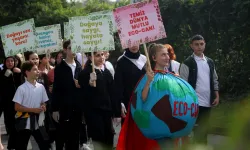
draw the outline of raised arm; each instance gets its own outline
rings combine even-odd
[[[150,88],[150,83],[153,81],[154,77],[154,72],[152,71],[147,71],[147,81],[143,89],[142,94],[142,100],[145,101],[146,101],[147,97],[148,97],[148,93]]]

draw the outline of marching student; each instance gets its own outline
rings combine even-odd
[[[50,149],[48,143],[44,140],[38,125],[39,114],[42,112],[46,111],[46,106],[45,102],[48,101],[48,97],[46,93],[46,91],[43,85],[37,82],[37,79],[39,75],[39,71],[37,65],[32,62],[28,61],[30,62],[25,62],[22,66],[22,72],[26,79],[25,83],[24,83],[20,86],[18,88],[13,99],[13,102],[15,102],[15,110],[17,111],[16,116],[16,127],[18,132],[17,133],[17,141],[16,150],[26,150],[31,135],[34,137],[40,149],[41,150],[46,150]]]
[[[51,92],[50,92],[48,75],[47,74],[50,69],[47,64],[48,64],[48,60],[46,56],[47,55],[42,55],[38,56],[35,52],[29,51],[27,53],[26,51],[25,59],[32,62],[38,67],[39,71],[39,75],[37,81],[38,83],[42,84],[45,88],[47,94],[49,98],[50,99],[51,99]],[[45,119],[45,124],[47,131],[50,135],[51,148],[53,149],[55,146],[53,143],[54,136],[51,136],[52,135],[51,132],[53,132],[55,130],[55,126],[53,120],[51,116],[52,115],[51,108],[51,100],[49,100],[46,104],[49,111],[46,111],[45,115],[46,115]],[[40,56],[40,60],[39,58]]]
[[[108,69],[104,67],[105,57],[103,52],[99,51],[100,52],[94,52],[94,62],[91,61],[91,54],[88,54],[89,59],[84,69],[81,73],[79,77],[79,83],[82,88],[84,95],[84,110],[88,131],[89,137],[93,139],[94,148],[100,150],[105,149],[112,149],[113,145],[114,131],[112,120],[117,123],[119,122],[120,112],[121,112],[120,107],[120,102],[115,100],[113,94],[113,79],[112,75]],[[96,71],[94,72],[92,70],[92,65]],[[96,87],[94,84],[95,81]]]
[[[126,116],[127,111],[129,102],[132,92],[140,78],[146,73],[145,69],[145,65],[147,60],[145,56],[141,54],[140,53],[139,48],[139,44],[138,46],[134,46],[125,50],[125,53],[121,56],[119,57],[116,65],[114,78],[115,84],[115,91],[116,99],[120,101],[122,106],[121,109],[122,110],[121,114],[124,119]]]
[[[23,62],[19,55],[18,54],[14,56],[15,58],[15,67],[19,68],[20,70],[21,68],[21,66]]]
[[[47,75],[48,75],[49,85],[51,87],[53,85],[54,81],[54,71],[56,66],[60,64],[63,59],[63,53],[64,52],[60,51],[56,54],[55,60],[56,58],[55,63],[55,67],[49,71]],[[50,92],[51,94],[52,92],[52,88],[50,88]]]
[[[213,107],[217,106],[219,103],[219,85],[217,73],[216,73],[214,61],[210,58],[206,57],[204,53],[206,44],[204,38],[200,35],[196,35],[191,38],[190,46],[193,50],[193,54],[186,59],[183,63],[180,68],[180,77],[187,81],[195,90],[198,97],[199,105],[199,115],[196,122],[197,126],[194,129],[194,138],[196,143],[203,144],[207,144],[207,139],[209,123],[209,118]]]
[[[39,61],[40,59],[39,66],[38,67],[40,72],[42,72],[46,74],[48,74],[48,72],[52,69],[54,68],[49,64],[49,59],[44,53],[43,55],[39,55]]]
[[[154,140],[143,135],[132,116],[131,112],[129,111],[126,118],[121,130],[120,136],[118,141],[117,150],[138,150],[136,149],[150,150],[155,149],[153,150],[168,149],[174,149],[174,143],[172,139],[163,136],[161,140]],[[148,65],[147,67],[147,72],[140,82],[136,88],[136,92],[139,92],[141,96],[141,99],[136,99],[136,104],[138,100],[143,101],[144,104],[156,103],[154,102],[158,99],[154,99],[151,94],[151,99],[148,99],[148,98],[150,91],[152,95],[152,89],[149,88],[152,86],[151,82],[158,77],[160,77],[156,75],[158,74],[161,76],[167,76],[167,72],[166,67],[170,66],[169,65],[170,60],[167,48],[165,48],[163,44],[158,44],[152,43],[148,48],[149,61],[151,65],[150,69]],[[150,130],[149,128],[145,128],[146,130]],[[162,108],[164,109],[164,105]],[[134,102],[129,102],[132,103]]]
[[[48,81],[48,77],[46,73],[45,74],[44,70],[43,70],[39,72],[39,76],[37,80],[39,83],[43,84],[48,94],[49,86]],[[27,61],[31,61],[32,62],[38,67],[39,67],[39,57],[35,52],[29,51],[27,52],[26,53],[25,58]]]
[[[56,150],[63,150],[64,144],[66,149],[67,150],[79,150],[79,138],[80,128],[82,120],[82,106],[81,102],[82,100],[81,95],[81,90],[77,80],[80,73],[82,69],[82,66],[78,62],[74,60],[75,54],[71,50],[71,42],[72,41],[68,40],[64,42],[63,46],[66,57],[60,64],[55,67],[54,74],[54,80],[52,96],[52,103],[53,118],[59,125],[57,134],[56,145]]]
[[[5,59],[3,69],[4,70],[0,71],[0,94],[1,98],[0,107],[2,107],[4,112],[4,121],[6,130],[9,135],[8,144],[7,148],[10,149],[15,149],[16,145],[16,139],[15,118],[15,112],[13,98],[17,89],[21,84],[21,71],[20,69],[15,67],[15,57],[10,56]]]

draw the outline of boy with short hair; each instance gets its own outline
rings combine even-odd
[[[38,126],[38,122],[39,114],[44,111],[46,111],[46,107],[45,102],[48,101],[48,97],[45,90],[44,86],[36,81],[39,75],[39,71],[38,68],[33,62],[27,61],[22,66],[22,71],[23,75],[28,79],[20,86],[19,86],[17,90],[13,99],[15,103],[15,110],[17,111],[16,116],[16,127],[18,131],[17,137],[18,141],[17,142],[17,146],[16,150],[26,150],[31,135],[34,137],[40,149],[41,150],[48,150],[49,148],[48,144],[43,138]]]
[[[66,57],[60,64],[55,67],[54,74],[54,80],[52,98],[52,106],[53,118],[59,125],[57,134],[56,145],[56,150],[63,150],[65,144],[65,150],[79,150],[79,143],[80,129],[82,121],[82,112],[83,114],[82,105],[82,91],[78,83],[78,76],[82,69],[82,67],[79,62],[74,60],[75,56],[71,49],[71,40],[66,40],[63,45],[64,51]]]
[[[200,35],[196,35],[192,37],[190,46],[193,50],[193,54],[186,59],[183,63],[180,68],[180,77],[189,82],[189,83],[195,90],[198,97],[199,105],[199,115],[197,119],[197,127],[195,127],[195,141],[199,143],[203,143],[206,144],[207,142],[207,133],[208,127],[207,125],[209,118],[211,110],[211,107],[216,106],[219,104],[219,88],[218,77],[215,69],[215,65],[212,59],[205,56],[204,53],[206,43],[205,42],[204,38]]]

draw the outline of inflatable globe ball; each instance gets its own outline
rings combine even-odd
[[[172,138],[176,138],[186,136],[191,132],[196,121],[198,114],[198,99],[196,94],[193,88],[185,81],[180,78],[173,75],[169,73],[161,73],[157,72],[155,75],[154,80],[151,82],[150,87],[146,101],[142,101],[142,91],[147,80],[147,76],[145,75],[138,84],[131,98],[131,113],[134,120],[136,124],[144,136],[150,139]]]

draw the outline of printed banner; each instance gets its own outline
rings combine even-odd
[[[159,7],[158,2],[157,0],[152,0],[149,2],[141,2],[114,9],[113,14],[114,14],[116,25],[117,23],[118,32],[121,42],[122,48],[125,49],[132,46],[144,43],[155,41],[159,39],[166,38],[166,34],[164,26],[162,20]]]
[[[64,40],[66,40],[70,39],[70,33],[69,26],[69,22],[64,22]]]
[[[60,51],[62,48],[62,41],[61,32],[61,28],[60,24],[54,24],[56,25],[51,25],[47,26],[39,27],[36,28],[36,32],[37,46],[38,46],[36,52],[39,54],[43,54],[55,52]]]
[[[26,20],[12,24],[1,27],[0,26],[0,31],[2,43],[3,44],[4,52],[6,57],[11,56],[13,56],[19,53],[25,52],[27,51],[31,51],[35,50],[36,46],[35,37],[35,28],[34,19],[28,19],[30,20]]]
[[[96,15],[100,14],[105,15],[111,15],[111,19],[113,24],[113,32],[117,32],[117,29],[114,17],[113,12],[108,10],[103,10],[105,11],[94,12],[88,15]]]
[[[105,51],[114,50],[115,48],[114,40],[113,35],[113,24],[111,20],[111,16],[109,15],[88,15],[90,16],[73,17],[69,19],[70,33],[70,37],[72,45],[71,47],[73,52],[77,53],[82,52]]]

